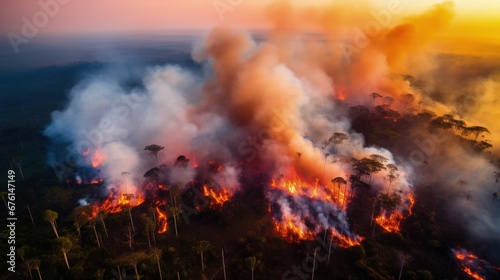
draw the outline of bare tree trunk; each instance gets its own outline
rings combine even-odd
[[[119,280],[123,280],[122,275],[120,268],[119,264],[118,266],[117,264],[118,272]]]
[[[151,232],[153,239],[153,243],[156,247],[156,245],[155,230],[152,230]]]
[[[37,268],[36,269],[38,273],[39,279],[42,280],[42,278],[39,267]]]
[[[25,180],[24,173],[23,175],[22,169],[20,164],[16,163],[15,163],[18,167],[19,170],[21,174],[22,179]]]
[[[62,252],[64,256],[65,261],[68,269],[70,269],[70,266],[68,261],[66,249],[65,251],[63,248]]]
[[[222,254],[223,270],[224,280],[226,280],[226,275],[225,260],[224,255],[224,251],[222,248],[221,252],[222,250]]]
[[[176,216],[177,216],[175,212],[173,216],[174,220],[174,225],[176,237],[178,237],[178,233],[176,220]]]
[[[157,259],[157,263],[160,277],[160,280],[164,279],[162,277],[162,273],[160,263],[160,259]]]
[[[34,221],[32,215],[32,213],[31,213],[29,205],[27,203],[27,208],[30,216],[31,222],[32,220],[32,224],[34,228],[35,229],[36,229]]]
[[[26,265],[28,266],[28,270],[30,277],[31,280],[33,280],[33,276],[31,271],[31,267],[29,263]]]
[[[53,229],[53,230],[55,233],[57,238],[59,238],[59,237],[56,226],[54,221],[51,221],[51,225]]]
[[[100,220],[103,226],[105,233],[106,236],[109,240],[109,236],[108,234],[106,225],[104,221],[104,219],[101,215],[100,217]]]
[[[146,231],[147,235],[148,244],[150,251],[152,248],[150,238],[149,233],[150,232]]]
[[[180,274],[181,273],[177,272],[177,276],[178,280],[180,280]]]
[[[135,234],[135,229],[132,216],[131,212],[131,208],[130,206],[128,210],[130,219],[131,222],[132,230]]]
[[[140,278],[140,276],[138,272],[137,265],[137,264],[134,265],[134,269],[136,276],[137,280],[141,279]]]
[[[402,264],[401,267],[399,275],[398,280],[401,280],[402,272],[403,272],[404,264]]]
[[[100,243],[98,234],[96,228],[96,226],[93,226],[93,228],[96,238],[99,250],[101,248],[101,244]]]

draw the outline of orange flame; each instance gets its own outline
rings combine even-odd
[[[280,190],[291,196],[300,196],[318,200],[335,205],[340,209],[347,207],[347,198],[346,191],[336,186],[332,187],[330,186],[326,187],[319,184],[319,180],[317,178],[314,183],[308,183],[301,179],[294,173],[293,179],[286,179],[281,178],[277,180],[271,180],[270,188]],[[309,228],[299,214],[293,213],[280,213],[284,217],[279,221],[274,221],[275,230],[280,235],[291,242],[303,240],[313,240],[317,232],[321,230],[319,227]],[[351,238],[342,231],[342,233],[338,232],[335,228],[330,227],[326,230],[332,230],[331,238],[342,247],[358,246],[363,239],[358,236]]]
[[[101,150],[96,150],[96,151],[92,157],[91,159],[91,163],[92,167],[97,168],[97,167],[101,166],[105,159],[105,155],[104,154],[99,151]]]
[[[383,211],[381,215],[375,218],[376,223],[384,229],[385,231],[393,233],[396,232],[400,232],[400,224],[404,217],[401,213],[397,212],[390,214],[388,218],[387,215],[386,211]]]
[[[156,211],[158,216],[157,220],[158,220],[159,227],[158,228],[158,233],[161,234],[165,233],[167,230],[167,217],[166,212],[162,212],[159,208],[160,207],[156,207]]]
[[[455,254],[455,258],[460,261],[460,268],[473,279],[480,280],[484,280],[486,279],[477,272],[474,272],[471,267],[476,264],[481,263],[483,263],[483,260],[479,259],[476,255],[473,254],[468,252],[460,251],[453,250]],[[479,268],[481,268],[480,265]]]
[[[270,186],[273,188],[283,190],[289,194],[293,196],[297,195],[304,196],[311,198],[326,200],[341,207],[345,207],[347,205],[345,201],[347,197],[344,190],[338,190],[337,204],[335,201],[335,196],[337,196],[337,193],[334,189],[330,190],[319,185],[319,181],[317,178],[314,185],[312,185],[296,177],[295,179],[287,180],[278,180],[278,183],[273,179]]]
[[[144,201],[143,195],[139,195],[135,196],[132,194],[128,194],[122,193],[118,195],[118,198],[115,197],[115,193],[111,193],[105,201],[101,204],[100,209],[108,213],[118,213],[122,211],[127,206],[131,207],[135,207],[141,205]]]
[[[227,188],[223,187],[222,190],[222,192],[218,193],[214,192],[216,191],[212,189],[205,185],[203,185],[203,192],[204,196],[207,196],[213,198],[213,199],[217,205],[222,205],[226,202],[231,198],[231,196]]]
[[[386,231],[392,233],[396,232],[400,232],[400,225],[403,220],[413,214],[413,208],[415,201],[413,194],[409,193],[407,197],[409,204],[408,211],[408,215],[404,216],[401,212],[393,212],[388,217],[388,213],[384,210],[379,216],[375,218],[375,222],[380,226]]]
[[[341,89],[340,88],[337,92],[337,96],[338,100],[344,101],[346,100],[346,96],[343,90]]]

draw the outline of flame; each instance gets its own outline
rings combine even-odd
[[[317,178],[314,185],[309,184],[306,182],[295,176],[295,178],[290,180],[278,180],[278,183],[273,179],[270,184],[271,188],[278,189],[282,190],[293,196],[299,195],[300,196],[305,196],[309,198],[321,199],[329,201],[333,204],[336,204],[344,207],[348,204],[345,201],[347,197],[345,191],[339,190],[338,192],[339,194],[337,198],[337,193],[334,189],[332,190],[319,185],[319,181]],[[335,198],[336,196],[337,203],[335,203]]]
[[[375,218],[376,223],[384,229],[385,231],[393,233],[394,232],[400,232],[400,224],[404,217],[401,213],[397,212],[390,214],[388,218],[387,216],[387,212],[383,211],[381,215]]]
[[[166,232],[167,230],[167,217],[166,212],[162,212],[158,206],[156,208],[158,224],[159,224],[158,231],[159,234],[162,234]]]
[[[314,235],[309,232],[307,228],[303,227],[304,223],[295,223],[290,216],[284,222],[280,223],[275,223],[275,229],[277,233],[291,241],[300,240],[310,240],[314,239]]]
[[[105,201],[101,204],[100,209],[108,213],[118,213],[122,211],[127,206],[131,207],[135,207],[141,205],[144,201],[144,197],[140,194],[136,196],[132,194],[128,194],[122,193],[116,196],[116,193],[112,192]]]
[[[102,154],[98,148],[94,154],[91,159],[91,163],[92,167],[96,168],[100,166],[101,166],[105,159],[105,155],[103,153]]]
[[[214,192],[216,191],[212,189],[205,185],[203,185],[203,192],[204,196],[207,196],[213,198],[214,202],[218,205],[222,205],[226,202],[231,198],[231,196],[227,188],[223,187],[222,186],[222,190],[220,193]]]
[[[100,178],[98,179],[94,179],[89,183],[92,184],[99,184],[103,182],[104,181]]]
[[[308,183],[300,178],[296,173],[293,173],[292,179],[284,179],[272,180],[270,184],[271,191],[270,195],[278,195],[284,202],[278,202],[280,208],[278,217],[273,217],[273,221],[276,232],[290,242],[294,242],[302,240],[313,240],[319,232],[329,231],[333,240],[342,247],[348,247],[360,244],[363,238],[354,234],[349,233],[347,224],[344,220],[347,203],[347,196],[345,192],[342,188],[320,185],[317,178],[314,183]],[[325,214],[327,222],[308,210],[294,207],[297,200],[305,200],[326,206],[329,210]]]
[[[468,274],[472,279],[481,280],[485,280],[486,278],[480,275],[481,270],[486,266],[492,266],[488,262],[479,258],[475,255],[463,249],[458,249],[456,250],[452,249],[456,259],[459,261],[461,270]]]
[[[88,149],[84,151],[82,155],[84,156],[88,156],[90,151],[90,148],[86,148]]]
[[[392,233],[396,232],[400,232],[400,225],[403,220],[413,214],[413,209],[415,202],[414,195],[408,192],[407,199],[409,204],[408,211],[408,215],[404,216],[402,212],[397,211],[389,214],[384,210],[379,216],[375,218],[375,222],[386,231]]]
[[[340,88],[337,92],[337,96],[338,100],[344,101],[346,100],[346,96],[343,90],[341,89]]]

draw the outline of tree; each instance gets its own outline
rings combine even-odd
[[[181,155],[176,159],[176,163],[175,161],[174,166],[179,167],[181,167],[186,168],[188,165],[190,160],[183,155]]]
[[[143,176],[146,178],[152,179],[156,185],[156,188],[160,187],[159,186],[159,174],[162,172],[160,168],[154,167],[146,172]]]
[[[374,92],[370,94],[370,98],[371,97],[373,101],[373,105],[375,105],[375,102],[377,98],[381,98],[383,96],[378,93]]]
[[[94,210],[92,205],[86,205],[84,206],[80,206],[76,208],[71,212],[70,216],[73,220],[73,225],[74,225],[77,232],[79,239],[81,236],[81,229],[85,224],[89,222],[92,217],[93,213],[93,209]]]
[[[466,128],[466,131],[473,134],[475,138],[474,140],[477,141],[477,138],[482,134],[486,133],[490,134],[490,132],[487,128],[479,126],[474,126]]]
[[[343,143],[349,139],[348,135],[344,133],[339,132],[335,132],[329,139],[328,141],[334,144],[336,152],[338,153],[338,145],[342,144]]]
[[[340,194],[341,184],[347,185],[347,181],[342,177],[337,177],[331,180],[332,183],[337,185],[338,189],[338,193],[337,197],[339,202],[340,202]]]
[[[198,241],[194,247],[193,245],[193,250],[198,253],[199,253],[201,258],[202,271],[203,273],[205,269],[204,264],[204,259],[203,255],[211,246],[210,242],[205,240],[200,240],[202,241]]]
[[[148,255],[144,252],[142,251],[138,251],[140,252],[135,252],[128,254],[124,256],[118,260],[118,263],[122,263],[130,266],[134,268],[134,271],[136,275],[136,279],[138,280],[140,279],[140,275],[138,271],[138,263],[143,260],[147,258]]]
[[[21,176],[23,180],[25,179],[24,176],[21,166],[22,162],[23,162],[23,158],[20,156],[15,156],[10,159],[12,163],[14,163],[18,168],[20,172]]]
[[[54,211],[50,210],[46,210],[44,213],[43,218],[44,220],[49,222],[51,225],[53,230],[56,235],[57,238],[59,238],[58,232],[57,229],[55,222],[58,217],[58,213]]]
[[[415,103],[415,99],[414,95],[410,94],[406,94],[402,96],[401,100],[404,107],[404,109],[407,113],[411,113],[414,109],[412,108],[414,101]]]
[[[162,149],[163,151],[164,147],[154,144],[149,145],[145,146],[144,150],[148,151],[150,155],[153,155],[155,157],[156,161],[156,166],[159,166],[158,159],[158,154]]]
[[[176,237],[178,237],[177,222],[177,217],[181,214],[181,210],[177,207],[173,206],[175,207],[170,207],[169,211],[174,220],[174,225]]]
[[[69,260],[68,262],[67,254],[71,249],[73,246],[73,244],[71,240],[67,237],[59,237],[57,240],[57,245],[58,249],[62,252],[68,269],[70,269]]]
[[[162,280],[162,273],[161,268],[160,261],[162,254],[162,250],[158,248],[153,248],[151,251],[153,258],[156,260],[160,277],[160,280]]]
[[[88,227],[92,228],[95,234],[96,239],[99,250],[101,247],[99,236],[97,232],[96,225],[97,227],[96,220],[94,219],[90,219],[88,223]]]
[[[105,232],[106,238],[110,238],[109,237],[106,225],[104,219],[107,214],[105,211],[99,210],[97,214],[97,217],[101,223],[101,225],[102,225]]]
[[[150,248],[151,250],[152,246],[151,247],[150,233],[153,237],[154,243],[156,245],[155,237],[154,236],[155,234],[156,224],[146,213],[142,213],[140,217],[144,224],[144,228],[145,230],[144,232],[147,236],[149,249]]]
[[[260,261],[257,260],[255,256],[249,256],[251,257],[247,257],[245,260],[246,263],[251,270],[252,280],[254,280],[254,271],[256,267],[260,264]]]
[[[375,154],[371,154],[369,158],[363,158],[360,160],[356,160],[353,164],[353,169],[357,172],[357,176],[369,176],[369,183],[367,184],[371,184],[372,177],[374,173],[380,172],[382,170],[386,169],[385,165],[384,164],[388,159],[380,155]]]
[[[40,271],[40,263],[41,263],[40,259],[35,258],[35,259],[28,260],[28,261],[35,270],[37,270],[38,275],[40,280],[42,280],[42,277]]]
[[[399,275],[398,280],[402,279],[401,278],[404,266],[406,263],[411,261],[412,259],[412,257],[410,255],[398,250],[396,250],[395,253],[397,258],[400,265],[401,266]]]
[[[384,209],[388,211],[394,211],[397,206],[401,204],[401,197],[395,193],[391,194],[380,194],[378,198],[379,200],[380,206]]]
[[[135,235],[135,234],[132,230],[130,226],[129,227],[128,225],[127,230],[125,233],[126,240],[125,242],[129,247],[132,251],[133,249],[133,243]]]
[[[397,166],[393,164],[387,164],[386,166],[389,172],[388,171],[389,186],[387,194],[391,193],[390,192],[391,187],[392,183],[398,179],[399,175],[397,172],[398,170]]]

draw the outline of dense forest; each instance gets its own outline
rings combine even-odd
[[[339,147],[352,141],[346,132],[333,131],[329,139],[309,139],[316,149],[324,151],[324,165],[339,164],[349,166],[353,173],[348,178],[340,177],[331,178],[331,184],[319,187],[322,194],[345,208],[349,228],[356,236],[350,239],[344,236],[344,225],[340,234],[331,229],[312,234],[306,231],[279,223],[279,208],[270,201],[268,188],[283,186],[284,179],[279,176],[273,179],[258,163],[241,161],[240,191],[230,193],[214,179],[226,167],[214,160],[203,162],[185,155],[172,155],[159,159],[163,146],[152,143],[144,148],[144,153],[151,156],[152,161],[143,177],[140,193],[109,191],[99,176],[99,158],[93,157],[95,165],[82,173],[80,166],[73,165],[60,176],[49,167],[34,169],[23,163],[22,152],[8,159],[16,174],[17,250],[18,261],[15,274],[5,274],[5,279],[296,279],[467,279],[467,274],[492,280],[499,275],[498,269],[467,251],[474,248],[469,234],[446,201],[456,196],[464,211],[468,211],[468,204],[476,195],[467,186],[479,180],[490,193],[491,203],[480,205],[493,215],[498,215],[499,161],[488,152],[492,146],[487,139],[489,129],[479,126],[469,126],[463,121],[451,115],[437,115],[429,111],[419,111],[413,95],[402,95],[398,101],[372,92],[372,106],[352,106],[339,99],[336,103],[352,121],[352,133],[362,134],[368,146],[384,148],[393,152],[398,158],[417,162],[412,187],[412,196],[408,196],[393,183],[399,180],[398,166],[387,162],[387,157],[377,154],[362,158],[354,158],[341,154]],[[440,186],[432,167],[449,158],[449,154],[439,151],[445,147],[457,147],[467,153],[480,155],[487,162],[496,167],[487,178],[473,178],[469,181],[446,182],[458,186],[459,191],[452,193]],[[181,172],[188,167],[199,171],[183,185],[166,178],[165,174]],[[382,171],[386,172],[384,191],[378,192],[372,189],[372,178]],[[300,194],[301,189],[312,188],[314,184],[300,181],[288,189],[289,195]],[[2,198],[7,208],[7,193],[2,191]],[[302,152],[297,150],[297,162],[301,160]],[[129,173],[123,172],[124,184]],[[2,270],[6,272],[6,263],[2,262]],[[2,241],[2,252],[8,246]],[[311,221],[304,224],[312,228]]]

